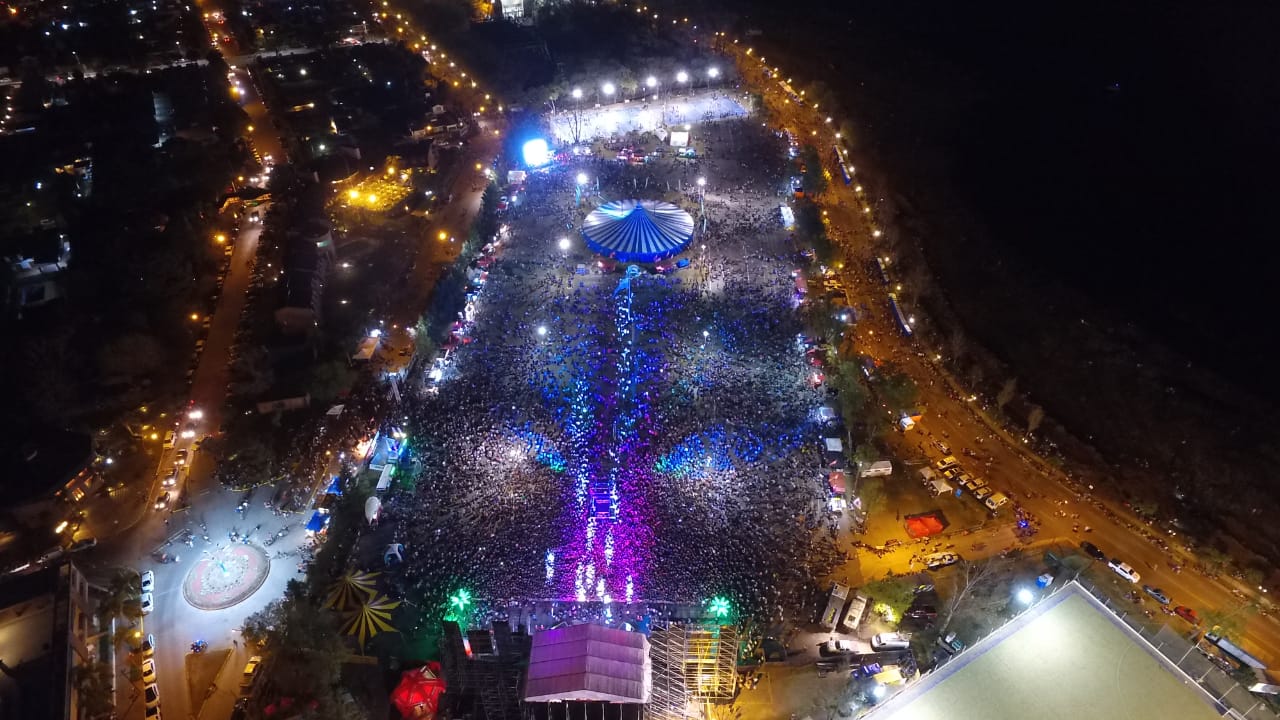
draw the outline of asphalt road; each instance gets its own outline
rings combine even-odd
[[[1056,539],[1071,546],[1086,538],[1109,554],[1131,563],[1142,574],[1142,583],[1163,587],[1175,602],[1200,610],[1235,608],[1241,603],[1232,590],[1257,600],[1260,593],[1233,581],[1207,578],[1188,569],[1176,574],[1168,567],[1171,561],[1192,565],[1191,555],[1179,549],[1171,556],[1128,527],[1112,520],[1070,490],[1063,475],[992,421],[976,403],[965,400],[972,392],[960,386],[934,359],[936,350],[904,338],[887,310],[887,288],[861,271],[873,261],[870,250],[873,214],[863,211],[874,203],[855,190],[856,184],[844,186],[828,150],[837,141],[823,114],[789,101],[774,81],[764,78],[759,61],[746,57],[742,46],[728,45],[748,83],[763,93],[768,109],[803,142],[814,142],[832,175],[829,188],[818,204],[828,212],[833,232],[854,258],[843,275],[851,306],[865,304],[872,309],[871,317],[859,321],[855,340],[846,351],[894,361],[917,382],[920,389],[919,405],[928,409],[925,418],[914,430],[896,437],[901,457],[921,457],[921,447],[932,462],[943,454],[930,442],[943,439],[959,458],[961,448],[971,448],[992,465],[969,463],[969,470],[1017,499],[1043,522],[1037,541]],[[1280,665],[1280,624],[1273,615],[1249,617],[1241,646],[1273,666]],[[897,572],[907,572],[910,549],[887,558]],[[1141,523],[1108,498],[1106,502],[1126,523]],[[1088,535],[1072,532],[1074,522],[1094,528]],[[885,562],[871,554],[866,563],[879,571]],[[1053,515],[1059,510],[1080,514],[1078,521]],[[847,571],[859,571],[857,557]],[[988,547],[987,553],[999,552],[1003,547]]]

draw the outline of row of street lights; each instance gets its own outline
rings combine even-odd
[[[600,88],[600,92],[607,97],[612,97],[617,91],[617,87],[612,81],[605,81]],[[654,75],[649,75],[645,81],[645,86],[655,93],[661,85],[661,81]],[[682,85],[687,84],[691,81],[691,75],[682,69],[675,76],[676,82]],[[571,97],[579,102],[584,96],[584,92],[581,87],[574,87],[571,92]],[[717,67],[712,67],[707,70],[708,82],[716,79],[721,75]]]

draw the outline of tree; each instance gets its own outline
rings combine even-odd
[[[252,614],[246,618],[242,626],[242,636],[249,642],[260,645],[266,641],[272,633],[278,631],[283,625],[285,618],[285,600],[278,599],[271,602],[261,610]]]
[[[1016,377],[1005,381],[996,397],[997,408],[1003,410],[1006,405],[1014,399],[1017,389],[1017,380]]]
[[[895,619],[900,619],[913,602],[915,597],[916,581],[910,576],[890,577],[868,583],[861,589],[864,593],[875,601],[877,608],[881,605],[892,612]]]
[[[110,667],[104,662],[99,661],[76,666],[73,670],[73,681],[80,703],[83,707],[88,718],[93,719],[111,714],[114,709]]]
[[[308,390],[312,398],[319,402],[328,403],[340,396],[348,390],[353,382],[355,373],[340,359],[319,364],[312,368]]]
[[[890,410],[895,412],[911,408],[915,405],[918,398],[918,388],[912,378],[895,365],[885,362],[878,373],[878,390],[881,397]]]
[[[104,596],[99,600],[98,607],[99,616],[104,625],[117,617],[135,621],[142,617],[140,602],[140,575],[132,570],[125,569],[117,572],[109,579]],[[123,633],[118,635],[118,639],[125,637]]]
[[[319,705],[317,717],[341,717],[339,710],[343,704],[338,691],[341,665],[349,650],[339,631],[335,613],[321,612],[307,594],[305,584],[291,579],[279,608],[270,612],[269,624],[261,627],[276,649],[273,677],[275,688],[282,696],[313,697]]]
[[[961,561],[955,566],[956,570],[952,576],[952,593],[946,604],[944,621],[940,628],[940,633],[945,634],[955,616],[956,612],[964,605],[970,594],[975,588],[989,581],[997,568],[994,557],[979,562]]]
[[[1238,640],[1243,634],[1248,618],[1255,614],[1259,608],[1252,602],[1244,602],[1234,607],[1212,609],[1201,612],[1202,626],[1215,634],[1230,640]]]
[[[800,152],[799,159],[803,165],[804,171],[802,178],[802,186],[806,196],[821,195],[827,188],[827,180],[823,166],[816,148],[810,145],[805,145]]]
[[[1045,416],[1044,409],[1038,405],[1033,405],[1028,413],[1027,424],[1029,434],[1034,434],[1041,424]]]

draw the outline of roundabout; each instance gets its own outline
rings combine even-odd
[[[270,571],[270,560],[263,549],[247,544],[237,544],[217,551],[197,561],[188,573],[183,582],[183,596],[190,605],[200,610],[220,610],[236,605],[249,597],[263,585]]]

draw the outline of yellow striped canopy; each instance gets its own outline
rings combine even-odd
[[[323,608],[341,611],[348,611],[365,603],[376,595],[376,586],[375,579],[381,574],[361,571],[351,571],[331,587],[327,596],[322,605]]]
[[[344,635],[357,637],[362,649],[368,639],[382,632],[399,632],[391,624],[391,612],[401,604],[399,600],[394,601],[385,595],[370,600],[348,615],[341,629]]]

